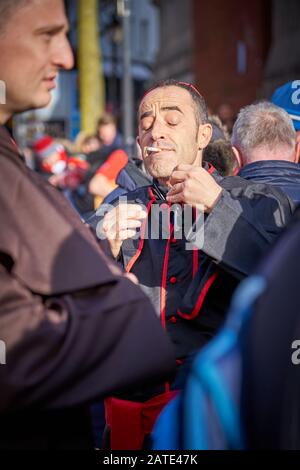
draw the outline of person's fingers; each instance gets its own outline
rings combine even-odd
[[[142,221],[143,220],[135,218],[118,217],[114,218],[110,218],[104,221],[103,226],[103,230],[105,231],[109,231],[114,226],[119,228],[122,229],[129,227],[130,228],[136,227],[136,228],[141,226],[142,225]]]
[[[127,240],[127,239],[135,236],[136,234],[136,230],[132,229],[126,229],[118,232],[118,239],[121,241]]]
[[[113,224],[119,224],[122,228],[128,220],[141,221],[147,217],[147,212],[140,207],[142,206],[136,205],[130,208],[126,205],[122,205],[126,207],[121,207],[121,205],[106,214],[103,220],[102,228],[104,232],[108,232]],[[135,225],[138,226],[140,225]]]
[[[181,164],[176,167],[173,171],[170,180],[171,185],[176,184],[176,182],[184,181],[190,179],[195,179],[201,182],[201,179],[206,178],[212,178],[205,169],[201,167]]]
[[[137,229],[141,227],[143,219],[147,217],[147,213],[143,208],[143,207],[137,204],[120,204],[105,215],[102,224],[102,229],[105,234],[105,236],[109,241],[112,253],[115,258],[118,256],[123,241],[129,238],[135,237],[137,233]]]
[[[197,186],[193,180],[191,179],[187,179],[187,180],[181,183],[174,185],[174,192],[173,190],[169,192],[167,196],[167,200],[172,203],[181,202],[188,203],[192,202],[196,194]]]
[[[143,209],[143,207],[137,204],[120,204],[116,209],[116,213],[118,213],[121,215],[125,215],[129,218],[133,218],[137,217],[140,218],[144,218],[147,216],[147,212]]]
[[[137,228],[141,227],[142,223],[140,220],[134,219],[123,219],[125,220],[120,220],[115,224],[119,232],[119,230],[121,230],[129,228]]]
[[[167,200],[170,195],[178,194],[177,193],[181,192],[183,187],[183,183],[176,183],[176,184],[172,186],[172,187],[168,192],[166,198],[167,196]]]
[[[135,236],[137,229],[141,227],[142,222],[138,220],[134,220],[130,219],[128,220],[124,220],[120,222],[111,223],[106,229],[105,231],[106,235],[107,238],[113,240],[124,240],[128,237],[127,232],[130,232],[130,238],[132,235],[133,237],[132,232]]]
[[[136,219],[141,220],[147,217],[147,212],[142,210],[141,206],[137,206],[133,208],[125,207],[120,207],[114,211],[110,211],[112,212],[108,214],[107,220],[121,220]]]
[[[176,184],[186,180],[188,177],[188,176],[187,172],[183,171],[179,171],[175,170],[177,171],[173,171],[170,178],[170,183],[173,187]]]
[[[171,194],[167,196],[168,203],[169,202],[174,203],[185,202],[184,197],[182,191],[180,191],[175,194]]]

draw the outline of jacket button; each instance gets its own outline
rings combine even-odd
[[[177,318],[174,316],[173,315],[170,319],[170,322],[174,324],[177,323]]]
[[[169,280],[171,284],[176,284],[177,280],[178,279],[174,276],[172,276],[172,278],[171,276]]]
[[[177,239],[173,237],[172,239],[171,237],[171,243],[173,244],[177,242]]]

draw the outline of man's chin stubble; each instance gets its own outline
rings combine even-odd
[[[170,178],[171,175],[176,165],[168,168],[167,168],[164,166],[152,166],[147,168],[148,171],[151,175],[153,177],[159,179],[157,178],[162,178],[166,179]]]

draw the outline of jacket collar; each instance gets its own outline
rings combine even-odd
[[[269,161],[261,161],[249,164],[241,169],[238,175],[246,180],[250,180],[255,183],[266,183],[278,187],[288,195],[296,205],[300,202],[300,165],[295,163],[284,161],[271,160]]]
[[[298,178],[300,181],[300,165],[295,163],[285,161],[271,160],[266,161],[260,161],[249,164],[245,166],[239,171],[238,176],[242,177],[246,179],[257,180],[272,182],[276,184],[279,176],[283,178]]]

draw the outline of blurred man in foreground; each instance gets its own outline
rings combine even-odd
[[[73,64],[72,52],[66,36],[68,28],[62,0],[0,0],[0,78],[6,89],[6,103],[0,105],[0,154],[1,176],[0,203],[1,230],[0,235],[0,338],[6,352],[6,363],[0,366],[0,448],[84,448],[92,445],[86,404],[121,389],[128,389],[165,378],[172,370],[173,361],[171,349],[149,302],[140,289],[122,275],[118,268],[107,258],[88,228],[84,226],[59,192],[26,167],[4,125],[14,113],[48,105],[59,69],[70,69]]]

